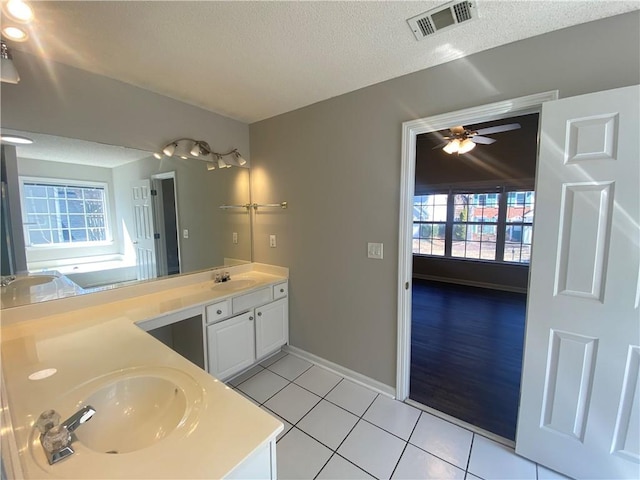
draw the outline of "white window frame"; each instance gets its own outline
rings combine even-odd
[[[103,247],[113,245],[113,236],[111,228],[110,196],[108,183],[83,180],[75,180],[60,178],[45,177],[19,176],[20,201],[23,226],[24,230],[25,246],[27,251],[32,250],[34,251],[72,249],[82,248]],[[105,230],[106,240],[102,241],[71,242],[46,245],[31,245],[29,240],[29,226],[27,222],[28,214],[26,207],[24,187],[24,183],[36,183],[44,185],[59,186],[76,186],[80,188],[100,188],[104,190],[104,204]]]

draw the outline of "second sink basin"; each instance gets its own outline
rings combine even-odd
[[[254,279],[244,279],[241,278],[237,279],[233,279],[223,282],[218,283],[214,283],[213,289],[217,290],[232,291],[236,291],[248,288],[258,284],[258,280]]]

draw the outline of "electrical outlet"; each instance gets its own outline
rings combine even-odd
[[[189,230],[187,229],[183,229],[183,237],[184,239],[188,239],[189,237]]]
[[[233,244],[238,244],[238,234],[237,232],[233,232],[232,235],[232,240]]]
[[[368,258],[377,259],[383,259],[383,244],[381,243],[368,243]]]
[[[277,244],[276,239],[276,235],[271,234],[269,237],[269,244],[271,248],[276,248]]]

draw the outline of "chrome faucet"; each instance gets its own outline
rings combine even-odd
[[[1,287],[5,287],[9,285],[11,283],[16,280],[16,276],[12,275],[8,275],[10,276],[5,276],[1,277],[0,281],[0,285]]]
[[[71,445],[74,438],[72,434],[78,427],[92,418],[96,411],[92,406],[85,406],[62,423],[58,424],[60,417],[54,410],[48,410],[42,413],[36,423],[36,427],[41,431],[40,441],[47,457],[48,463],[52,465],[75,453]]]
[[[216,273],[215,275],[214,282],[216,283],[220,283],[225,282],[231,280],[230,274],[227,270],[227,272],[221,273]]]

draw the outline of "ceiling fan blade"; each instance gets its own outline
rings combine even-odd
[[[449,143],[449,141],[444,141],[446,142],[443,142],[433,147],[432,149],[438,149],[443,147]]]
[[[497,141],[494,139],[482,136],[473,136],[469,139],[473,142],[479,144],[491,144]]]
[[[514,123],[510,124],[501,125],[480,129],[473,132],[477,135],[485,135],[499,133],[519,129],[522,127],[519,123]]]

